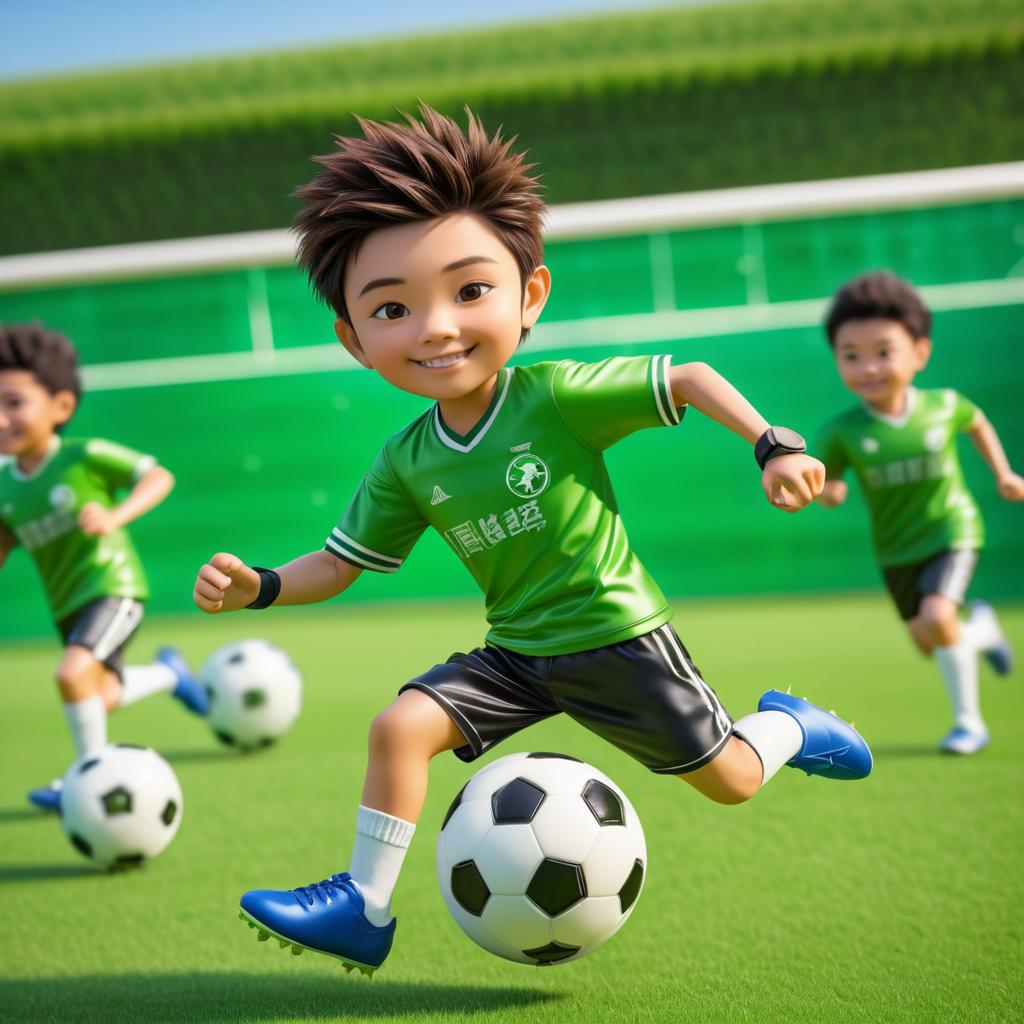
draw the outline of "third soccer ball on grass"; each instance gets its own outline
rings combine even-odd
[[[289,730],[300,712],[302,689],[300,674],[285,652],[261,639],[247,639],[223,646],[215,651],[202,667],[199,678],[210,700],[208,721],[216,736],[225,743],[243,750],[249,750],[267,746]]]
[[[456,922],[479,946],[510,960],[537,966],[578,959],[594,950],[620,928],[634,907],[646,873],[646,842],[637,815],[625,795],[607,776],[582,761],[557,754],[523,753],[501,758],[479,771],[456,797],[446,817],[437,842],[437,871],[443,897]]]

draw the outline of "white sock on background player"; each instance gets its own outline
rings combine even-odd
[[[70,731],[79,756],[91,753],[107,745],[107,713],[103,698],[97,695],[80,701],[65,704],[64,709]]]
[[[991,649],[999,644],[1004,638],[995,615],[988,605],[972,607],[968,619],[960,623],[960,644],[965,644],[976,651],[983,652]]]
[[[985,725],[980,712],[977,654],[979,648],[961,636],[961,641],[955,645],[936,647],[933,652],[941,673],[951,704],[956,725],[973,733],[985,732]]]
[[[385,926],[391,919],[391,899],[416,825],[403,819],[360,805],[357,814],[356,834],[349,872],[364,896],[366,917],[375,926]]]
[[[803,745],[803,733],[795,718],[781,711],[768,710],[748,715],[734,722],[734,731],[754,749],[762,763],[762,786],[776,774],[778,770],[797,754]]]
[[[173,691],[178,683],[178,677],[168,665],[158,662],[147,665],[128,666],[123,670],[122,681],[122,690],[119,705],[126,706],[157,693]]]

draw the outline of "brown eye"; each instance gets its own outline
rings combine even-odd
[[[493,286],[478,282],[473,282],[462,287],[459,292],[458,301],[463,302],[471,302],[481,297],[491,290]]]
[[[380,320],[394,320],[402,318],[408,314],[408,310],[403,304],[395,302],[388,302],[379,307],[372,315],[373,318]]]

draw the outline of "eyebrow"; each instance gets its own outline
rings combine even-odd
[[[442,268],[442,273],[449,273],[477,263],[497,263],[495,259],[479,255],[475,255],[461,259],[449,264]],[[377,288],[396,285],[407,284],[406,279],[394,277],[374,279],[367,283],[361,290],[359,294],[360,298],[368,292]]]

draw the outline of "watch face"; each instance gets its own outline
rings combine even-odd
[[[776,426],[772,428],[772,433],[776,444],[788,449],[792,449],[798,451],[802,451],[806,450],[806,444],[804,438],[796,432],[788,428]]]

